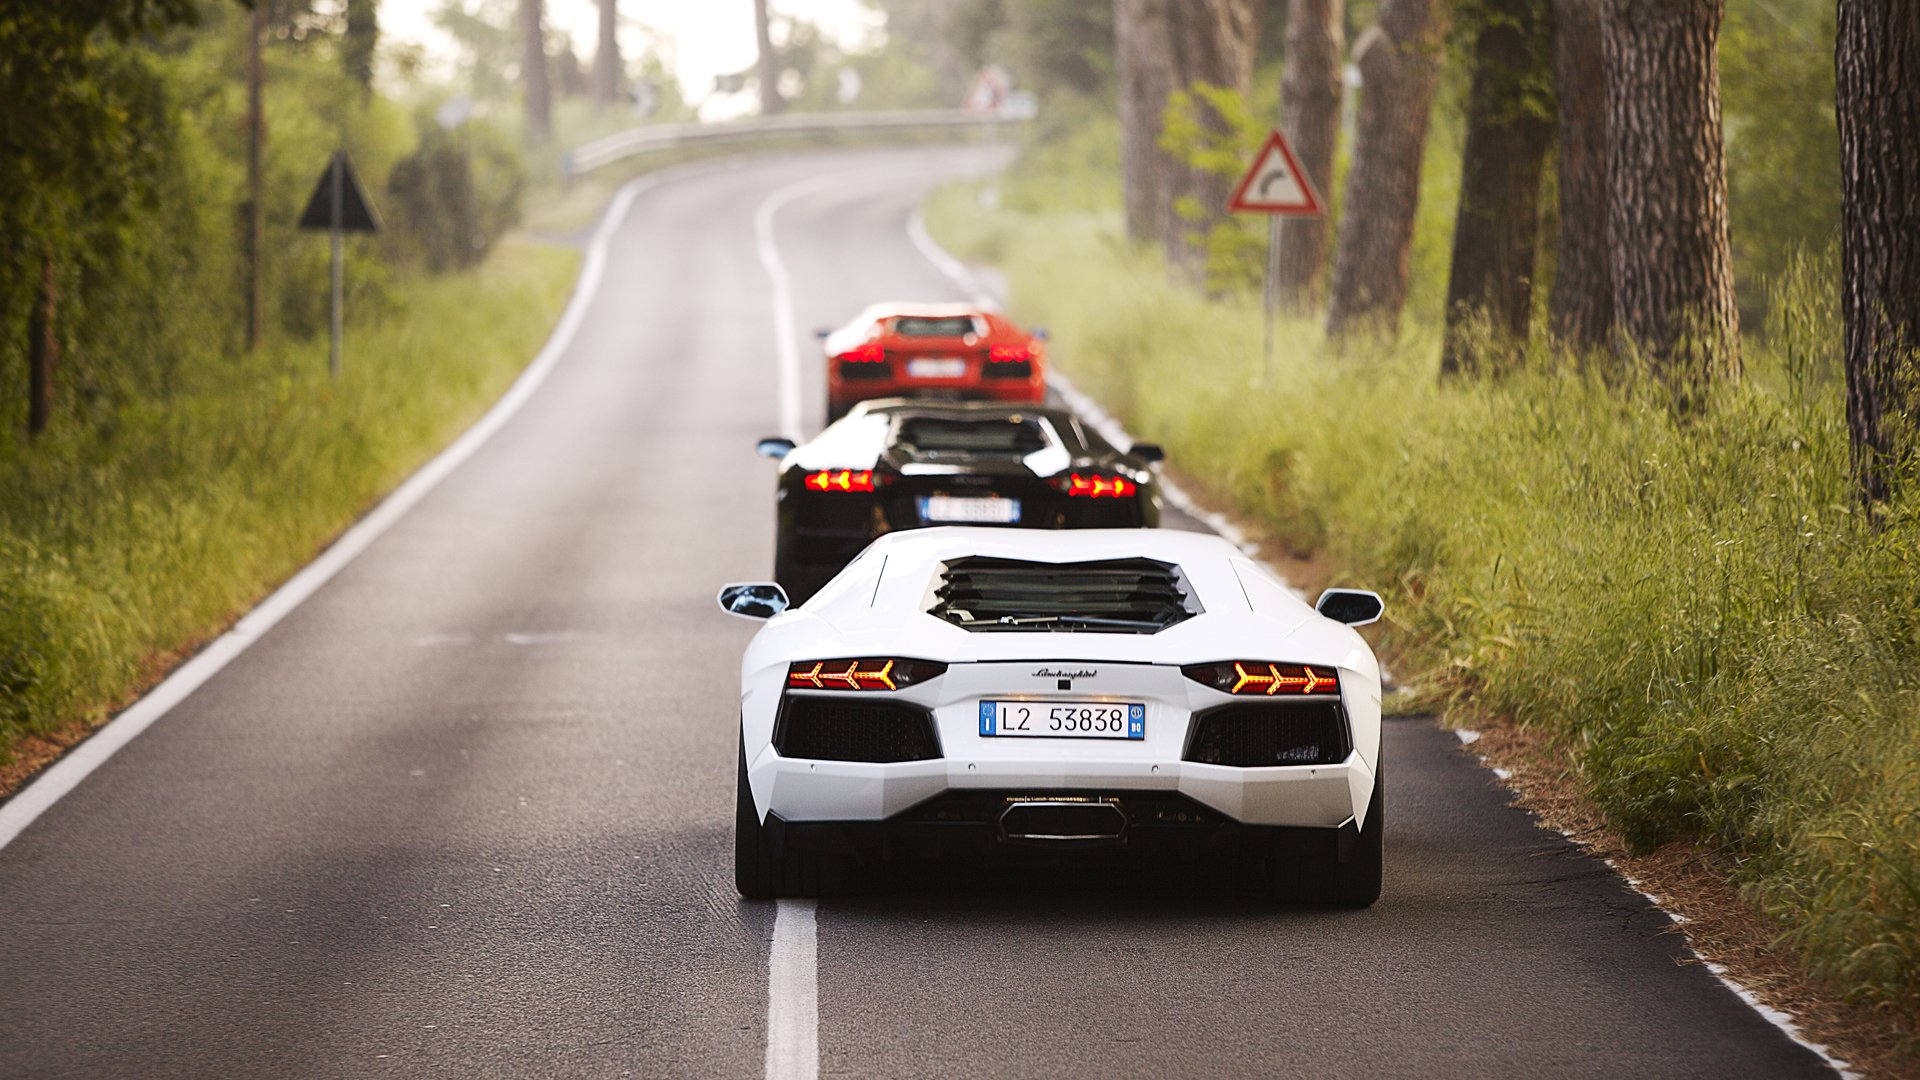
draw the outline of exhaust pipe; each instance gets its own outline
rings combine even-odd
[[[1122,840],[1128,821],[1125,812],[1113,801],[1097,798],[1009,798],[1000,817],[999,825],[1002,838],[1012,841],[1044,843],[1110,843]]]

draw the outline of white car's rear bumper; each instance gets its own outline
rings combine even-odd
[[[1078,793],[1113,796],[1133,792],[1177,792],[1244,825],[1333,828],[1364,817],[1374,776],[1358,753],[1335,765],[1260,767],[1229,767],[1177,760],[1026,760],[1004,757],[987,760],[952,758],[885,764],[783,758],[768,747],[748,767],[757,805],[787,821],[883,821],[947,792],[988,790],[1021,793]]]

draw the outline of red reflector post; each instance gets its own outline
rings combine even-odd
[[[804,485],[807,490],[825,492],[870,492],[874,490],[872,470],[819,470],[806,474]]]
[[[1066,492],[1071,497],[1088,497],[1092,498],[1109,497],[1131,497],[1137,493],[1138,487],[1135,482],[1119,476],[1086,475],[1075,473],[1067,477]]]

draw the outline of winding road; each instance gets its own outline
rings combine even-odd
[[[1271,911],[1209,881],[957,874],[820,904],[741,902],[730,882],[738,654],[754,628],[714,609],[717,584],[769,575],[773,468],[751,452],[757,436],[820,425],[823,395],[812,332],[879,298],[965,296],[906,228],[926,191],[1003,161],[990,147],[761,154],[645,177],[623,199],[567,330],[507,412],[340,555],[335,571],[143,732],[29,821],[33,789],[0,808],[25,826],[0,852],[0,1077],[47,1076],[1008,1076],[1812,1076],[1828,1068],[1698,966],[1667,918],[1606,867],[1531,821],[1455,738],[1421,717],[1388,722],[1387,893],[1367,912]]]

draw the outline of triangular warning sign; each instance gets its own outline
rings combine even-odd
[[[1231,212],[1310,216],[1320,216],[1322,209],[1311,180],[1302,169],[1281,132],[1277,129],[1272,132],[1232,194],[1229,204]]]
[[[336,227],[344,231],[378,232],[378,223],[362,190],[345,151],[335,151],[297,223],[300,229],[328,231]]]

